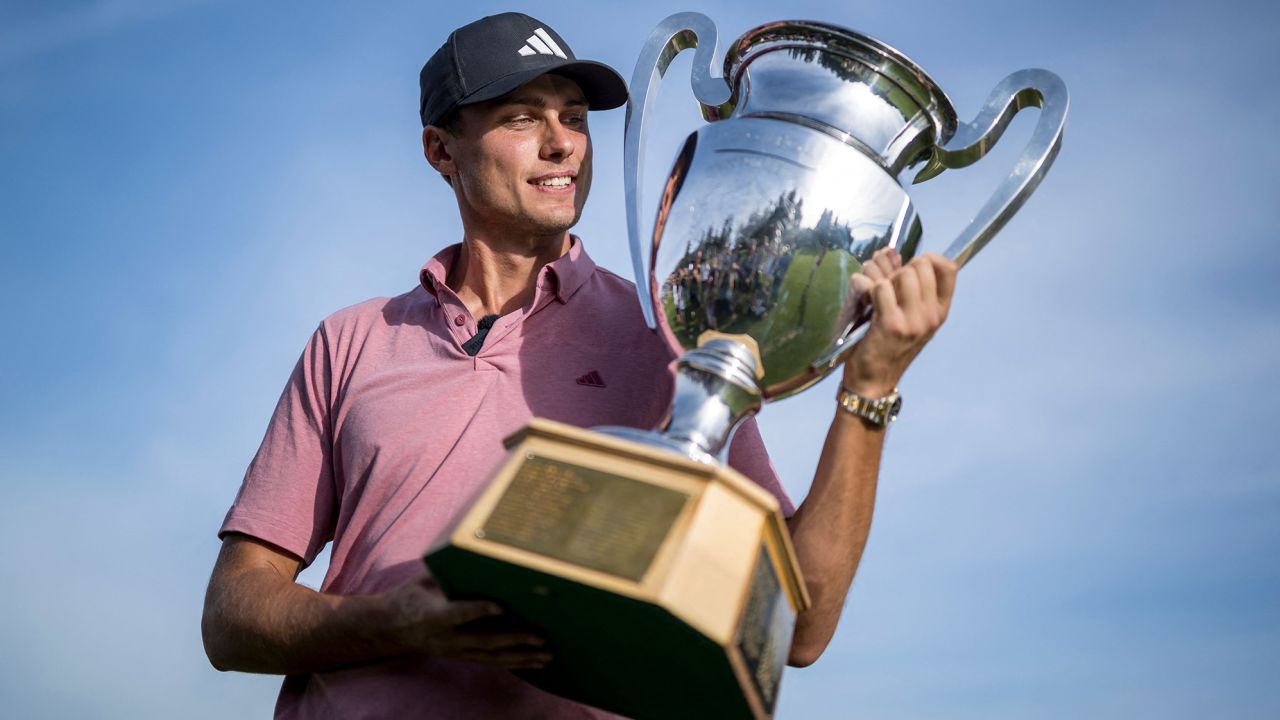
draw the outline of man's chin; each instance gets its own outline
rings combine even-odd
[[[576,225],[580,217],[579,213],[570,214],[566,213],[539,217],[529,219],[527,226],[530,231],[536,234],[546,236],[562,234],[566,232]]]
[[[576,225],[580,218],[583,204],[566,197],[560,198],[561,202],[542,204],[528,207],[528,220],[531,225],[537,228],[537,232],[542,233],[564,232]]]

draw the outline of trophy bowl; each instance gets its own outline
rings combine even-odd
[[[996,142],[1015,112],[1026,106],[1041,106],[1040,124],[1014,171],[945,254],[962,265],[991,238],[1033,191],[1057,154],[1068,103],[1060,78],[1045,70],[1022,70],[1001,81],[974,123],[961,123],[944,91],[917,65],[896,49],[870,37],[835,25],[806,21],[773,22],[748,31],[725,53],[723,79],[710,76],[716,33],[710,19],[693,12],[668,17],[654,32],[634,76],[627,128],[626,169],[633,257],[644,313],[677,354],[699,350],[711,339],[744,338],[757,366],[750,370],[762,401],[785,397],[809,387],[841,363],[864,329],[872,308],[851,279],[877,250],[891,246],[907,261],[918,252],[922,224],[900,178],[914,171],[916,183],[977,160]],[[693,85],[708,123],[688,136],[665,183],[649,243],[642,242],[638,227],[645,108],[676,51],[696,46]]]

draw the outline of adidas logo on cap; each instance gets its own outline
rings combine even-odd
[[[543,28],[539,27],[526,39],[526,43],[518,51],[519,56],[529,56],[537,54],[553,55],[567,60],[567,57],[561,48]]]

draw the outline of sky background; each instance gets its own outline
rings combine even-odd
[[[7,717],[262,717],[270,714],[279,679],[213,671],[199,643],[200,602],[219,544],[215,535],[296,357],[321,317],[364,298],[409,290],[423,261],[461,236],[451,194],[420,157],[416,72],[452,28],[496,11],[521,9],[553,25],[581,56],[609,62],[628,78],[648,31],[670,12],[696,8],[719,24],[722,46],[758,23],[787,18],[815,18],[852,27],[899,47],[933,75],[968,120],[1002,76],[1023,67],[1048,67],[1065,78],[1073,103],[1062,154],[1037,194],[961,277],[951,320],[904,379],[905,411],[890,433],[871,541],[834,642],[816,666],[786,673],[778,714],[782,718],[1280,718],[1280,480],[1274,413],[1280,402],[1280,231],[1278,204],[1280,16],[1265,2],[764,2],[545,4],[328,3],[166,0],[7,1],[0,5],[0,397],[0,706]],[[1035,122],[1028,110],[985,161],[913,189],[929,248],[943,249],[1012,165]],[[596,184],[578,231],[597,262],[629,278],[621,177],[622,110],[592,116]],[[806,394],[764,408],[759,421],[780,473],[794,498],[804,497],[834,405],[829,381]],[[687,83],[691,52],[673,64],[650,125],[650,198],[683,137],[700,123]]]

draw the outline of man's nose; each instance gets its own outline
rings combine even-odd
[[[573,133],[558,120],[552,119],[545,124],[545,135],[542,150],[544,159],[562,159],[570,156],[576,151],[576,145]]]

